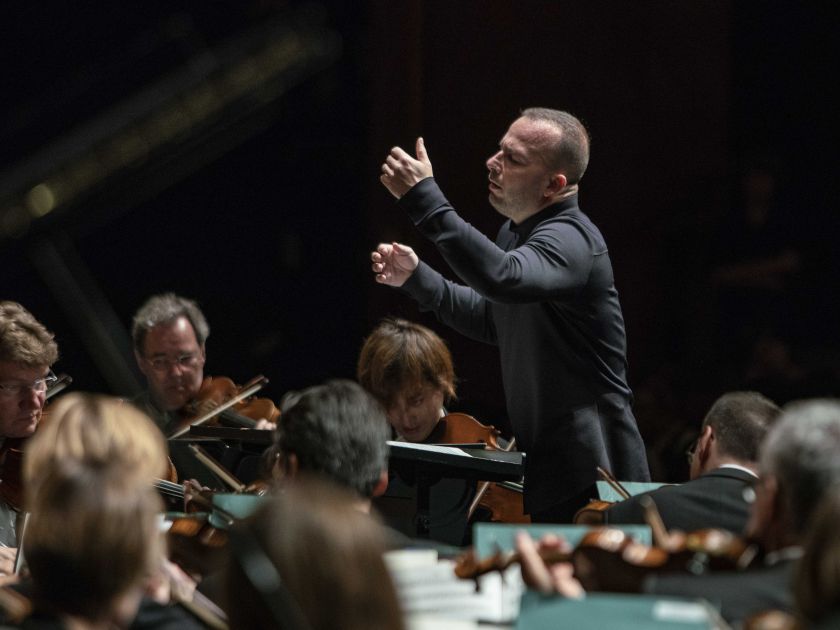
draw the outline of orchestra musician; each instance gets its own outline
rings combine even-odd
[[[302,475],[322,477],[354,493],[360,510],[369,511],[372,497],[382,494],[388,485],[388,448],[389,426],[377,401],[359,385],[349,380],[332,380],[287,397],[289,404],[283,407],[283,421],[278,424],[269,457],[274,459],[273,475],[281,486],[293,485],[296,479]]]
[[[34,434],[40,422],[46,399],[48,385],[56,380],[50,368],[58,360],[58,348],[53,335],[20,304],[3,300],[0,304],[0,451],[13,440],[28,438]],[[9,574],[17,546],[17,524],[19,513],[4,500],[0,500],[0,573]]]
[[[794,611],[792,585],[797,561],[802,555],[802,545],[814,515],[840,482],[840,402],[826,400],[797,401],[785,406],[779,418],[770,429],[760,449],[754,501],[746,531],[747,538],[759,542],[765,555],[745,570],[714,572],[698,576],[687,574],[653,574],[644,581],[643,589],[645,593],[705,599],[720,607],[722,618],[731,623],[740,622],[751,615],[768,610]],[[523,576],[529,583],[544,589],[571,591],[568,573],[560,574],[557,568],[547,566],[538,554],[534,554],[526,534],[516,540],[523,559]]]
[[[305,628],[312,630],[402,630],[405,626],[396,590],[383,559],[386,535],[378,520],[358,510],[358,495],[323,479],[297,479],[294,485],[268,499],[253,516],[233,529],[230,538],[231,559],[226,570],[228,616],[232,630],[259,628],[268,629]]]
[[[195,301],[170,293],[150,297],[133,316],[132,335],[136,362],[147,382],[147,390],[133,401],[138,407],[152,418],[166,436],[185,421],[180,411],[197,397],[204,381],[204,367],[206,360],[206,343],[210,329],[205,317]],[[195,478],[205,484],[215,484],[204,468],[198,464],[184,442],[170,441],[170,456],[181,478]],[[257,422],[257,429],[273,429],[275,425],[263,418]]]
[[[383,406],[397,439],[409,442],[435,444],[483,441],[491,446],[506,449],[513,446],[499,436],[495,427],[483,425],[466,414],[447,414],[445,404],[454,399],[456,379],[451,355],[443,339],[427,327],[399,318],[385,318],[364,341],[357,364],[357,376],[359,383],[375,396]],[[501,490],[495,487],[495,499],[484,498],[488,488],[479,491],[478,506],[471,516],[471,520],[507,520],[511,518],[523,523],[526,519],[522,506],[522,493],[514,490]]]
[[[110,396],[70,393],[51,405],[49,419],[27,446],[23,472],[26,507],[32,514],[28,522],[24,548],[33,578],[14,587],[34,599],[37,616],[28,622],[37,628],[37,617],[54,616],[90,623],[106,617],[114,626],[123,627],[133,618],[131,628],[176,627],[192,630],[205,627],[181,605],[172,605],[172,593],[191,593],[196,585],[174,565],[166,560],[159,518],[163,506],[151,482],[168,468],[165,439],[150,418],[132,405]],[[142,596],[137,611],[136,598]]]
[[[769,428],[779,415],[780,409],[771,401],[757,392],[730,392],[718,398],[705,416],[696,443],[688,453],[690,466],[690,481],[680,485],[671,485],[631,497],[612,506],[602,514],[605,524],[645,524],[645,511],[640,501],[643,496],[651,496],[667,529],[675,529],[688,532],[708,528],[724,529],[741,536],[748,521],[756,473],[759,447]]]
[[[160,499],[149,483],[137,483],[138,479],[115,459],[102,465],[82,460],[56,460],[43,475],[27,506],[31,513],[27,527],[24,549],[32,581],[31,585],[34,613],[20,627],[29,628],[59,627],[87,629],[116,627],[127,628],[136,615],[143,595],[146,577],[156,570],[163,553],[163,541],[159,529]]]
[[[360,384],[380,402],[385,409],[387,418],[398,438],[410,442],[439,443],[440,421],[445,414],[445,404],[455,397],[455,374],[451,355],[444,341],[433,331],[422,325],[399,318],[385,318],[364,341],[357,364],[357,378]]]

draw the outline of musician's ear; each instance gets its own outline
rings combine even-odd
[[[701,432],[698,442],[698,452],[697,454],[702,462],[705,462],[711,454],[711,445],[716,439],[712,425],[706,425]]]
[[[293,479],[297,476],[299,468],[299,462],[295,453],[278,453],[278,457],[274,465],[272,473],[272,477],[277,480],[286,479]]]
[[[142,374],[148,378],[148,369],[145,363],[141,354],[135,348],[134,352],[136,363]]]
[[[383,495],[386,491],[388,486],[389,480],[387,469],[380,472],[380,476],[372,492],[372,497],[378,497]]]

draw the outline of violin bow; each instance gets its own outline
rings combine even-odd
[[[191,612],[200,620],[210,628],[214,630],[230,630],[225,613],[211,600],[197,590],[193,592],[192,599],[185,598],[178,596],[173,598],[173,601],[180,603],[183,607]]]
[[[653,499],[649,496],[645,495],[640,497],[639,501],[643,508],[646,522],[651,527],[654,545],[666,550],[672,546],[670,544],[671,538]]]
[[[235,396],[194,420],[189,424],[177,430],[170,435],[169,439],[177,438],[183,435],[189,431],[190,427],[200,425],[204,423],[247,398],[263,388],[268,382],[267,378],[263,376],[258,376],[242,387],[241,391]]]
[[[194,454],[197,460],[199,461],[213,473],[216,475],[236,493],[241,493],[245,490],[246,486],[229,471],[199,446],[194,444],[189,444],[188,447]]]
[[[624,487],[610,472],[600,466],[596,466],[596,470],[603,480],[608,484],[624,499],[630,498],[631,494]]]
[[[491,482],[487,481],[482,481],[478,488],[475,496],[469,507],[467,514],[467,522],[472,517],[474,512],[477,508],[481,500],[486,493],[489,487]],[[512,451],[516,443],[516,439],[515,437],[511,439],[506,448],[500,450],[503,452],[508,452]]]
[[[183,500],[185,497],[185,488],[181,485],[167,480],[155,479],[153,484],[156,489],[163,494],[171,498]],[[233,514],[215,505],[203,495],[199,494],[192,496],[191,500],[205,509],[217,512],[230,523],[234,523],[237,519]]]

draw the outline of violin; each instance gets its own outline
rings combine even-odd
[[[219,510],[212,504],[212,498],[215,491],[204,488],[186,490],[185,485],[180,484],[171,479],[154,479],[154,486],[164,497],[178,501],[187,508],[188,512],[194,512],[201,509],[208,510]],[[231,492],[235,494],[251,494],[262,496],[268,492],[269,484],[260,480],[255,481],[247,485],[243,483],[221,464],[200,447],[191,443],[188,447],[198,460],[228,486]]]
[[[573,521],[574,524],[585,525],[600,525],[604,524],[604,512],[614,505],[614,502],[597,499],[592,499],[588,504],[576,512]],[[600,477],[610,485],[623,500],[631,497],[631,495],[624,487],[610,472],[599,466],[595,467]]]
[[[748,555],[749,546],[730,533],[719,530],[708,530],[687,534],[681,544],[669,549],[639,543],[622,530],[606,527],[597,527],[586,533],[573,551],[551,550],[539,550],[540,557],[547,563],[569,562],[573,565],[574,575],[587,591],[638,593],[645,577],[657,572],[686,572],[697,574],[711,570],[737,568]],[[456,560],[455,573],[459,578],[472,579],[489,572],[502,570],[522,560],[517,552],[499,552],[483,560],[477,560],[472,549],[468,551]]]
[[[623,531],[613,528],[595,528],[585,534],[574,550],[568,551],[553,549],[538,551],[545,563],[571,562],[573,566],[575,576],[587,591],[638,592],[644,576],[655,570],[669,570],[674,566],[669,555],[665,550],[638,543]],[[477,560],[470,550],[456,560],[455,573],[459,578],[474,579],[483,574],[493,571],[500,571],[522,560],[518,552],[499,552],[483,560]]]
[[[25,444],[29,437],[23,438],[10,438],[5,440],[0,451],[0,498],[16,511],[20,511],[23,504],[23,491],[22,468]],[[68,387],[72,382],[72,378],[66,374],[62,374],[57,379],[45,392],[45,401],[47,401]],[[38,425],[45,420],[46,416],[46,404],[42,410]]]
[[[228,536],[227,530],[214,526],[210,521],[210,515],[207,511],[188,514],[178,514],[173,520],[167,534],[170,560],[181,567],[188,573],[194,576],[203,576],[217,571],[223,566],[226,559]]]
[[[257,376],[241,387],[236,385],[229,377],[208,377],[204,379],[195,399],[179,411],[185,420],[181,421],[170,435],[170,439],[181,436],[189,431],[190,426],[212,423],[226,422],[230,425],[246,428],[256,428],[258,420],[264,419],[270,422],[276,422],[280,415],[280,411],[273,402],[266,398],[253,398],[254,394],[268,384],[268,379],[263,376]]]
[[[490,521],[495,522],[518,523],[530,523],[530,517],[525,514],[521,489],[516,484],[502,483],[480,482],[476,494],[468,510],[468,519],[472,518],[478,508],[482,508],[490,513]],[[508,451],[515,447],[515,438],[505,449],[499,445],[498,438],[501,434],[494,426],[483,424],[470,415],[462,413],[450,413],[441,419],[433,435],[436,442],[446,444],[484,443],[486,449]]]
[[[158,479],[153,484],[162,494],[183,500],[188,496],[190,500],[186,505],[187,513],[174,519],[167,535],[172,561],[181,566],[190,573],[203,575],[219,570],[226,559],[224,550],[228,540],[227,528],[238,519],[213,503],[213,491],[203,489],[199,491],[188,490],[182,485]],[[189,448],[193,451],[197,459],[226,484],[230,487],[233,493],[242,493],[263,495],[269,487],[260,481],[246,486],[223,466],[198,446],[190,444]],[[210,520],[210,511],[224,520],[224,527],[216,527]]]

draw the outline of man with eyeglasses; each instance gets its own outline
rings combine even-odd
[[[688,453],[691,480],[685,484],[665,486],[651,492],[638,495],[615,504],[604,513],[604,521],[608,524],[642,524],[646,522],[641,500],[644,495],[652,498],[667,528],[688,532],[709,528],[723,529],[742,535],[748,519],[752,496],[752,486],[757,477],[757,460],[760,443],[781,411],[776,404],[757,392],[730,392],[720,397],[712,406],[703,420],[698,438]]]
[[[147,379],[148,391],[134,402],[152,417],[167,436],[183,419],[177,412],[197,396],[204,378],[205,343],[210,331],[205,317],[195,302],[171,293],[152,296],[134,315],[132,329],[135,356],[139,369]]]
[[[58,348],[53,335],[20,304],[12,301],[1,301],[0,306],[0,454],[0,458],[4,457],[11,440],[25,439],[33,435],[41,419],[46,399],[46,391],[51,382],[57,380],[49,368],[58,360]],[[10,573],[17,545],[17,527],[18,513],[6,500],[0,499],[0,573]],[[3,495],[2,482],[0,478],[0,496]]]
[[[196,397],[204,380],[205,346],[210,330],[205,316],[194,301],[170,292],[151,297],[142,305],[133,318],[132,330],[135,358],[140,370],[146,378],[148,389],[133,402],[157,423],[165,435],[170,435],[185,418],[178,412]],[[181,478],[194,478],[204,485],[215,484],[215,479],[198,463],[185,442],[169,441],[170,456]],[[275,424],[260,419],[257,424],[258,429],[273,429]]]

